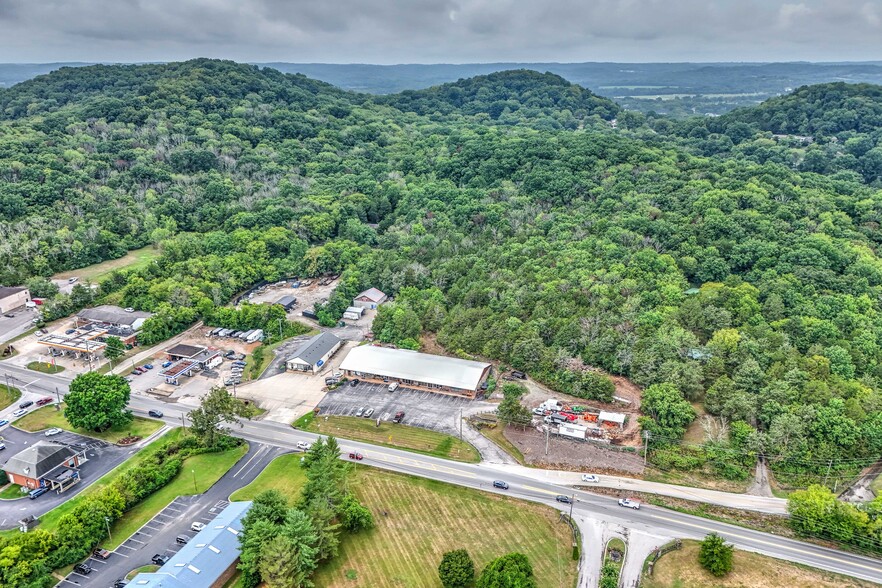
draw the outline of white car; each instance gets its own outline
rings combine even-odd
[[[47,430],[46,430],[44,434],[47,437],[53,436],[62,433],[62,429],[58,428],[51,428]]]
[[[128,313],[132,313],[134,312],[134,308],[128,307],[123,310]]]
[[[300,441],[301,442],[297,442],[297,448],[306,451],[310,449],[311,447],[311,443]]]
[[[640,503],[636,501],[626,498],[624,498],[617,501],[620,506],[637,510],[640,509]]]
[[[584,482],[595,483],[599,483],[600,479],[597,475],[589,474],[583,474],[580,479]]]
[[[193,522],[191,525],[190,529],[193,531],[199,532],[205,528],[205,524],[200,522]]]
[[[15,417],[19,417],[27,413],[27,409],[17,409],[19,410],[16,410],[11,414]]]

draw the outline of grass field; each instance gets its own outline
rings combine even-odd
[[[0,492],[0,499],[4,499],[7,500],[23,498],[23,495],[21,491],[21,486],[14,484],[7,484]]]
[[[869,588],[877,585],[869,582],[865,582],[752,553],[735,550],[733,562],[733,572],[722,578],[715,578],[698,565],[698,541],[683,541],[683,548],[665,555],[659,560],[651,577],[645,576],[640,585],[644,588],[796,588]]]
[[[159,256],[159,251],[150,246],[130,251],[124,256],[120,258],[106,261],[79,269],[56,274],[53,278],[58,279],[67,279],[74,276],[79,277],[80,281],[90,280],[95,283],[110,273],[115,270],[124,269],[134,270],[144,267]]]
[[[168,484],[131,509],[111,527],[112,541],[105,541],[105,548],[114,549],[175,498],[181,495],[189,495],[204,492],[227,472],[248,450],[247,443],[225,452],[201,454],[189,457],[184,462],[181,472]]]
[[[27,369],[43,373],[50,374],[55,374],[63,372],[66,369],[62,366],[58,365],[54,365],[54,366],[50,363],[38,361],[34,361],[27,364]]]
[[[355,493],[374,514],[377,525],[372,531],[344,537],[338,556],[320,568],[315,577],[315,585],[329,588],[369,588],[377,586],[395,586],[439,588],[437,568],[444,551],[460,548],[467,548],[479,571],[492,559],[513,551],[523,552],[532,563],[539,586],[543,588],[570,588],[575,585],[577,566],[571,558],[571,535],[568,525],[560,523],[557,511],[543,506],[438,482],[362,467],[352,485]],[[389,512],[387,518],[380,514],[384,510]]]
[[[56,410],[54,405],[46,406],[31,412],[14,422],[14,426],[30,432],[35,432],[50,428],[57,427],[80,434],[114,443],[127,436],[138,436],[142,438],[148,437],[162,426],[161,421],[139,417],[134,417],[133,421],[127,426],[119,429],[110,429],[100,433],[74,428],[68,423],[63,414],[64,404],[62,403],[61,410]]]
[[[128,573],[125,577],[126,580],[131,580],[135,576],[140,573],[150,573],[154,572],[159,569],[160,566],[151,564],[147,565],[141,566],[135,569]]]
[[[382,421],[378,428],[375,420],[353,417],[321,416],[313,418],[313,413],[308,413],[305,418],[298,419],[293,425],[304,430],[331,435],[342,438],[366,442],[464,462],[477,463],[481,457],[473,446],[452,436],[419,428]]]
[[[0,409],[4,408],[18,401],[21,397],[21,393],[19,389],[12,386],[8,387],[4,384],[0,384]]]
[[[305,471],[300,465],[301,454],[288,454],[276,458],[266,467],[252,483],[238,490],[231,495],[231,500],[236,501],[251,500],[263,490],[276,489],[284,494],[292,497],[299,496],[300,491],[306,481]]]

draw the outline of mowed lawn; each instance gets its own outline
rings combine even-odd
[[[208,453],[191,456],[186,459],[180,472],[171,482],[126,512],[111,528],[113,541],[108,540],[103,543],[109,549],[114,549],[139,528],[178,496],[195,494],[205,492],[244,456],[248,450],[248,445],[244,443],[238,447],[219,453]]]
[[[49,405],[33,411],[15,421],[13,425],[21,429],[31,432],[36,432],[50,428],[59,428],[113,443],[117,443],[120,439],[130,436],[149,437],[161,427],[163,423],[158,420],[139,417],[135,417],[129,425],[121,428],[115,428],[100,432],[96,432],[72,427],[64,417],[63,413],[65,404],[61,403],[61,410],[56,410],[55,405]]]
[[[82,268],[57,274],[52,278],[59,279],[66,279],[76,276],[82,281],[90,280],[94,283],[105,277],[113,271],[123,269],[133,270],[143,268],[159,256],[160,252],[151,246],[147,246],[142,248],[130,251],[124,256],[120,258],[106,261]]]
[[[666,554],[659,560],[651,577],[645,577],[641,583],[642,588],[746,588],[869,588],[877,585],[870,582],[866,582],[786,562],[754,553],[736,550],[733,559],[733,572],[722,578],[715,578],[701,567],[698,562],[698,541],[683,541],[683,548]]]
[[[292,498],[299,496],[300,490],[306,482],[305,470],[299,465],[302,454],[287,454],[275,458],[259,475],[252,483],[238,490],[231,495],[230,499],[234,501],[241,501],[252,500],[256,495],[265,490],[275,489]]]
[[[21,397],[21,393],[19,389],[14,387],[8,387],[4,384],[0,384],[0,409],[4,408],[18,401]]]
[[[377,428],[376,419],[319,415],[314,418],[302,418],[294,425],[308,431],[395,448],[402,449],[463,462],[476,463],[480,461],[480,456],[476,449],[470,444],[450,435],[415,427],[384,421]]]
[[[377,526],[369,532],[344,536],[338,556],[320,567],[315,577],[315,585],[325,588],[368,588],[387,586],[441,588],[436,569],[444,552],[459,548],[467,548],[479,572],[490,560],[513,551],[523,552],[532,563],[539,586],[543,588],[573,588],[577,577],[577,563],[571,559],[571,532],[566,524],[559,522],[559,512],[548,507],[442,483],[358,466],[358,475],[352,486],[356,495],[373,512]]]

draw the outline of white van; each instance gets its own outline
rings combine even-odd
[[[392,392],[396,391],[399,386],[399,382],[393,382],[388,385],[388,392]]]
[[[34,308],[38,305],[35,302],[31,301],[27,301],[26,300],[25,305],[27,308]]]

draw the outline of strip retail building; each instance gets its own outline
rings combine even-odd
[[[386,348],[366,345],[352,349],[343,361],[340,367],[348,377],[378,383],[388,383],[397,382],[408,388],[474,398],[490,374],[491,364],[487,363],[422,353],[408,350]]]

